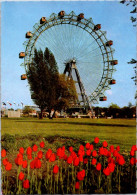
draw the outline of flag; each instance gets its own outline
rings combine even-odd
[[[13,104],[9,103],[10,106]]]

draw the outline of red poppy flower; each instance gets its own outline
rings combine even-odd
[[[130,160],[130,164],[133,165],[136,163],[136,159],[132,157]]]
[[[88,158],[86,158],[83,160],[84,164],[87,164],[88,162]]]
[[[71,145],[69,148],[70,153],[71,152],[73,152],[73,147]]]
[[[25,168],[27,168],[27,160],[24,160],[22,163],[22,167]]]
[[[65,146],[62,146],[62,150],[65,151]]]
[[[10,171],[12,167],[12,164],[9,162],[8,162],[5,167],[6,171]]]
[[[133,149],[132,151],[131,149],[130,156],[134,156],[135,155],[135,151]]]
[[[107,151],[107,157],[111,157],[111,152],[109,151]]]
[[[114,163],[115,165],[115,160],[111,157],[108,158],[108,163]]]
[[[94,143],[97,143],[95,144],[99,143],[99,138],[97,136],[94,140]]]
[[[17,156],[17,158],[22,158],[23,160],[23,155],[20,153],[18,153]]]
[[[23,156],[24,150],[24,148],[22,146],[19,150],[19,151]]]
[[[73,162],[74,166],[78,166],[79,164],[79,159],[80,158],[76,157]]]
[[[53,173],[56,174],[58,173],[59,169],[59,168],[56,164],[53,168]]]
[[[27,155],[28,160],[31,160],[32,159],[32,155]]]
[[[54,162],[56,159],[56,155],[53,153],[52,153],[49,159],[49,162]]]
[[[122,156],[120,156],[118,160],[119,165],[124,165],[125,163],[124,157]]]
[[[80,145],[79,149],[82,150],[84,150],[84,146],[82,145]]]
[[[30,168],[33,169],[35,168],[35,160],[32,160],[30,163]]]
[[[90,156],[91,154],[91,150],[90,149],[86,151],[87,156]]]
[[[80,149],[79,148],[78,155],[81,156],[81,155],[84,156],[85,155],[85,151]]]
[[[119,153],[120,150],[120,146],[117,146],[116,149]]]
[[[100,171],[101,169],[101,163],[98,163],[96,166],[96,170]]]
[[[136,145],[133,145],[131,148],[131,150],[135,151],[136,149]]]
[[[100,157],[102,155],[104,155],[104,148],[102,147],[100,148],[99,149],[99,153]]]
[[[105,168],[103,169],[103,173],[107,176],[111,175],[110,174],[110,170],[108,166],[107,168]]]
[[[72,154],[69,156],[72,156],[73,160],[77,157],[76,153],[74,151],[70,153]]]
[[[110,147],[110,152],[113,153],[114,151],[114,146],[112,144]]]
[[[6,166],[8,162],[8,159],[6,157],[5,160],[4,158],[2,162],[4,166]]]
[[[90,143],[86,143],[85,147],[87,148],[85,149],[90,149]]]
[[[71,164],[73,160],[72,156],[69,156],[67,159],[67,163],[70,164]]]
[[[79,157],[79,161],[82,162],[83,162],[83,155],[80,155]]]
[[[113,155],[115,157],[119,156],[118,155],[118,151],[116,150],[114,150]]]
[[[92,156],[95,157],[97,156],[97,153],[95,149],[92,153]]]
[[[43,154],[42,150],[41,152],[40,150],[37,154],[37,156],[40,160],[42,158]]]
[[[110,163],[109,162],[108,167],[110,171],[110,172],[114,172],[115,166],[115,164],[114,163]]]
[[[92,165],[95,165],[97,161],[94,157],[91,162]]]
[[[41,168],[41,161],[40,160],[36,158],[34,161],[34,167],[38,169]]]
[[[24,180],[23,183],[23,187],[26,189],[30,188],[29,187],[29,180]]]
[[[108,145],[109,144],[105,141],[102,143],[103,147],[107,147]]]
[[[77,174],[77,179],[80,181],[84,180],[85,174],[85,170],[81,170],[83,171],[79,171]]]
[[[63,149],[62,148],[58,148],[57,151],[57,157],[58,155],[61,160],[64,156],[65,154],[65,153]]]
[[[67,158],[68,158],[66,154],[65,154],[63,158],[65,159],[63,160],[67,160]]]
[[[7,150],[3,149],[1,151],[1,156],[3,159],[6,155],[6,151]]]
[[[22,172],[20,172],[19,177],[18,175],[19,180],[23,180],[24,178],[24,173]]]
[[[108,156],[108,151],[105,147],[104,150],[104,156]],[[110,155],[111,155],[111,154],[110,153]]]
[[[36,146],[35,144],[32,149],[33,149],[34,152],[36,152],[38,148],[37,144]]]
[[[26,153],[28,154],[26,155],[31,155],[32,151],[32,148],[30,147],[28,147]]]
[[[91,152],[93,149],[93,145],[91,143],[90,148]]]
[[[79,189],[80,187],[80,183],[78,182],[76,182],[75,187],[75,189]]]
[[[22,165],[23,161],[23,158],[21,157],[17,157],[15,160],[15,164],[18,165]]]
[[[45,144],[43,141],[40,143],[40,147],[43,148],[44,148]]]
[[[48,150],[46,153],[46,159],[49,159],[52,153],[52,151],[53,150],[49,149]]]

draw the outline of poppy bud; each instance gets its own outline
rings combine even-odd
[[[38,148],[37,144],[36,146],[35,144],[32,149],[33,149],[34,152],[36,152]]]
[[[19,177],[18,175],[19,180],[23,180],[24,178],[24,173],[22,172],[20,172]]]
[[[24,180],[23,183],[23,187],[26,189],[30,188],[29,187],[29,180]]]
[[[80,183],[78,182],[76,182],[75,187],[75,189],[79,189],[80,187]]]
[[[1,151],[1,157],[3,157],[3,159],[6,155],[6,151],[7,150],[3,149]]]
[[[108,145],[109,144],[105,141],[102,143],[103,147],[107,147]]]
[[[40,143],[40,147],[43,148],[44,148],[45,144],[43,141]]]
[[[98,144],[97,143],[99,142],[99,138],[97,136],[94,140],[94,143]]]
[[[53,168],[53,173],[56,174],[58,173],[59,168],[56,164]]]
[[[90,143],[86,143],[86,147],[85,145],[86,149],[88,149],[90,148]]]
[[[98,163],[96,166],[96,170],[100,171],[101,169],[101,163]]]

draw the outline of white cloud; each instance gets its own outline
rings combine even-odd
[[[112,91],[111,90],[107,90],[106,92],[108,95],[112,95]]]

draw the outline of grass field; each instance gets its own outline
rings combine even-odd
[[[79,138],[86,141],[92,142],[95,137],[99,137],[101,142],[105,140],[107,141],[109,145],[119,145],[121,148],[121,150],[127,150],[129,151],[132,145],[137,143],[136,142],[136,123],[135,119],[78,119],[76,118],[72,119],[68,118],[62,119],[52,119],[54,120],[46,119],[40,120],[36,118],[19,118],[14,119],[2,118],[1,121],[1,134],[3,137],[5,133],[6,134],[15,135],[15,137],[31,136],[32,135],[36,137],[38,136],[43,137],[53,136],[58,135],[62,137]]]

